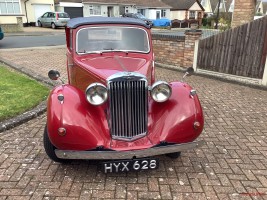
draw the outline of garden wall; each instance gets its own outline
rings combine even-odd
[[[202,33],[200,30],[187,30],[184,36],[173,35],[163,34],[152,34],[153,47],[155,56],[155,61],[161,63],[170,65],[174,65],[180,67],[188,67],[193,66],[194,57],[195,41],[199,39]]]

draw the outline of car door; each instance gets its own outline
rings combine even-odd
[[[51,25],[53,21],[53,13],[49,12],[47,18],[47,26],[51,26]]]
[[[40,20],[42,25],[45,26],[47,26],[47,20],[48,12],[44,14],[43,15]]]

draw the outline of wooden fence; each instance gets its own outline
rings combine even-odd
[[[267,16],[256,20],[252,22],[241,26],[199,41],[198,58],[197,63],[197,67],[201,69],[224,73],[235,75],[261,79],[263,78],[264,69],[266,60],[267,48]]]

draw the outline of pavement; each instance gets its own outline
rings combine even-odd
[[[58,27],[57,29],[53,29],[48,27],[23,27],[23,31],[22,32],[6,33],[5,32],[5,36],[32,36],[49,35],[63,35],[65,34],[65,30],[64,27]]]
[[[69,164],[61,164],[53,162],[45,154],[42,142],[42,136],[46,120],[46,114],[40,116],[12,129],[0,133],[0,199],[48,199],[57,200],[62,199],[66,200],[83,199],[185,199],[200,200],[208,199],[212,200],[237,199],[267,199],[267,91],[199,76],[191,76],[185,80],[197,90],[204,111],[205,119],[205,128],[200,138],[205,140],[207,144],[200,148],[188,151],[182,153],[180,158],[174,160],[164,156],[157,156],[160,160],[160,167],[156,170],[126,173],[103,174],[100,170],[100,161],[74,161]],[[58,69],[65,81],[67,77],[66,70],[66,50],[62,47],[47,48],[0,50],[0,57],[13,66],[43,82],[49,82],[47,75],[48,69]],[[156,72],[157,79],[169,81],[180,80],[183,74],[180,72],[157,67]]]

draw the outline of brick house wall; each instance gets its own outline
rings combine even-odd
[[[199,39],[202,33],[203,32],[190,31],[186,31],[184,36],[165,35],[161,34],[153,34],[152,36],[153,48],[155,57],[155,61],[157,62],[180,67],[192,67],[194,59],[195,41]]]
[[[235,6],[232,19],[232,25],[231,23],[232,28],[239,26],[243,24],[250,23],[248,22],[253,21],[255,13],[256,1],[257,0],[235,0]]]

